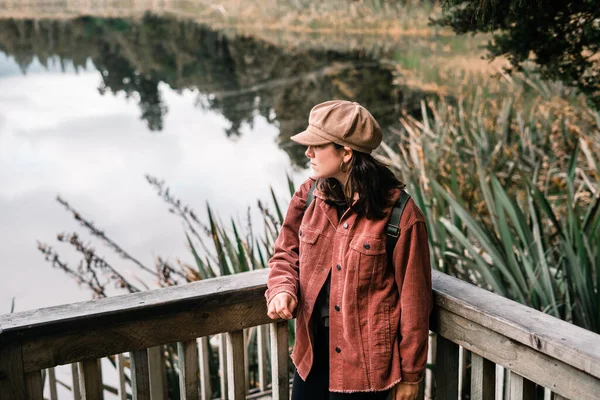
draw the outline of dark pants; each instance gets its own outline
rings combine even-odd
[[[328,328],[315,323],[315,336],[314,361],[310,372],[305,382],[296,372],[294,376],[292,391],[292,400],[385,400],[390,392],[390,390],[379,392],[336,393],[328,391],[329,377],[329,332]]]

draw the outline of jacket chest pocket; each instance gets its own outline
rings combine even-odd
[[[299,237],[299,259],[300,267],[308,267],[310,268],[316,265],[319,261],[319,255],[317,249],[319,245],[319,238],[321,235],[319,232],[305,227],[301,227],[298,233]]]
[[[387,262],[386,253],[385,241],[381,239],[366,237],[354,237],[350,244],[349,266],[351,270],[355,270],[359,277],[359,279],[371,279],[373,274],[382,274],[382,267]]]

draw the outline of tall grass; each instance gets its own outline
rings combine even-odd
[[[600,186],[600,115],[580,98],[564,98],[531,77],[521,76],[519,82],[512,82],[514,90],[503,96],[486,98],[480,89],[474,96],[460,99],[457,105],[443,100],[422,105],[424,118],[420,121],[408,118],[403,121],[398,152],[384,145],[387,155],[382,158],[392,164],[409,184],[410,192],[427,215],[435,267],[503,295],[596,332],[600,331]],[[531,87],[535,87],[536,96],[531,95]]]

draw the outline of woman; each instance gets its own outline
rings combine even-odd
[[[400,232],[391,255],[386,252],[386,228],[393,206],[399,197],[403,186],[388,168],[369,155],[381,143],[382,133],[378,123],[368,111],[357,103],[345,101],[330,101],[316,105],[310,112],[308,128],[291,139],[306,146],[314,176],[305,181],[293,196],[269,263],[270,269],[266,296],[269,317],[273,319],[291,319],[296,311],[296,339],[292,359],[297,369],[293,383],[292,400],[309,399],[385,399],[392,391],[394,400],[416,399],[419,381],[423,378],[427,355],[429,320],[432,303],[430,262],[425,218],[412,199],[408,199],[400,220]],[[308,192],[316,181],[311,197]]]

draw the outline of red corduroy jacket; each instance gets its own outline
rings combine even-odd
[[[401,232],[393,252],[393,266],[388,265],[385,228],[392,208],[386,209],[386,217],[381,220],[369,220],[350,209],[338,220],[336,208],[325,203],[319,189],[314,190],[314,199],[305,212],[307,193],[314,180],[310,178],[301,185],[292,198],[282,227],[275,244],[273,257],[269,261],[268,289],[265,294],[268,304],[277,293],[287,292],[298,301],[296,312],[296,336],[292,359],[301,377],[306,380],[313,362],[313,342],[312,318],[317,297],[330,271],[330,367],[329,390],[335,392],[362,392],[386,390],[401,381],[416,383],[422,378],[426,364],[428,344],[429,318],[432,305],[431,270],[425,217],[411,198],[406,205],[400,223]],[[394,190],[393,201],[399,197],[400,191]]]

